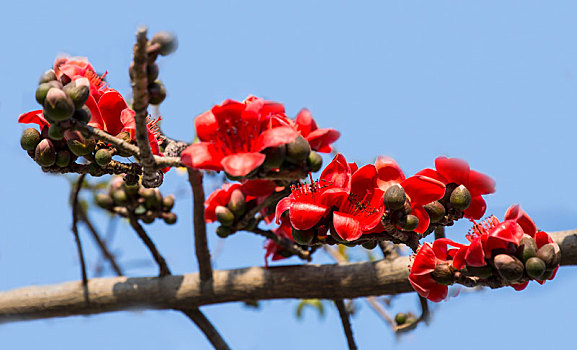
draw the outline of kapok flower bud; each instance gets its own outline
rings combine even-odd
[[[541,280],[542,277],[546,270],[546,265],[544,261],[537,257],[531,257],[525,262],[525,266],[527,273],[528,276],[533,279],[537,280]]]
[[[147,224],[149,224],[153,223],[156,217],[155,217],[154,213],[150,210],[149,210],[141,217],[141,221]]]
[[[537,245],[535,241],[530,235],[524,234],[517,249],[517,256],[524,262],[533,257],[537,256]]]
[[[471,266],[466,266],[468,272],[473,275],[480,278],[481,279],[486,279],[492,276],[494,274],[490,265],[486,265],[484,266],[477,267]]]
[[[130,143],[131,141],[131,137],[129,133],[127,132],[120,132],[120,133],[115,136],[115,137],[124,141],[125,142]],[[123,151],[119,149],[118,151],[118,155],[124,157],[130,157],[131,155],[130,153],[126,152]]]
[[[102,208],[107,209],[112,208],[114,205],[114,201],[110,195],[103,193],[99,193],[95,195],[94,200],[97,205]]]
[[[86,106],[82,106],[81,108],[75,110],[73,117],[74,119],[84,123],[88,123],[90,121],[91,117],[91,113],[90,109]]]
[[[163,56],[168,55],[172,53],[176,50],[178,46],[178,42],[177,38],[174,34],[165,31],[161,31],[154,34],[150,42],[152,44],[159,44],[159,49],[158,53]]]
[[[75,108],[79,109],[84,105],[88,98],[90,94],[90,87],[89,89],[90,84],[87,78],[80,78],[64,86],[63,91],[70,97],[74,104]]]
[[[366,249],[371,250],[375,248],[376,248],[377,244],[378,244],[376,240],[371,240],[373,241],[370,241],[362,243],[362,247]]]
[[[449,265],[445,263],[441,263],[436,265],[434,270],[431,274],[431,276],[438,284],[445,285],[452,285],[454,282],[454,277],[452,269]]]
[[[97,164],[101,167],[105,167],[106,166],[111,162],[112,158],[112,152],[108,149],[101,149],[97,151],[96,150],[95,156],[94,156],[96,164]]]
[[[460,210],[464,210],[468,208],[471,202],[471,195],[467,188],[463,184],[454,189],[450,196],[450,203],[455,209]]]
[[[157,80],[149,84],[147,88],[148,89],[149,99],[149,103],[153,105],[157,105],[163,102],[166,97],[166,90],[164,84],[161,82]]]
[[[61,150],[57,152],[55,164],[59,167],[64,168],[71,164],[72,156],[70,152],[66,150]]]
[[[34,151],[41,140],[40,132],[37,130],[33,128],[28,128],[23,131],[20,141],[20,144],[23,149],[27,151]]]
[[[246,209],[246,199],[244,195],[240,189],[235,189],[231,194],[230,200],[227,206],[236,217],[240,217],[241,216],[245,213]]]
[[[304,245],[309,245],[312,241],[316,235],[316,234],[315,230],[311,229],[307,230],[298,230],[293,228],[292,231],[292,235],[294,240],[297,244]]]
[[[48,130],[48,137],[53,140],[58,141],[62,140],[63,138],[64,137],[62,128],[59,125],[55,124],[51,124]]]
[[[48,167],[54,165],[56,160],[56,153],[55,148],[52,142],[48,139],[44,139],[39,142],[35,150],[35,155],[34,159],[40,166],[44,167]]]
[[[75,110],[74,103],[66,94],[62,89],[52,88],[47,91],[46,97],[43,104],[44,108],[44,115],[50,122],[57,121],[62,121],[71,118]]]
[[[559,265],[561,257],[560,250],[559,246],[555,243],[549,243],[542,246],[537,252],[536,256],[543,260],[546,265],[547,269],[553,269]]]
[[[120,190],[117,190],[112,193],[112,197],[116,205],[123,206],[128,202],[128,197],[126,193],[123,189],[118,189]]]
[[[297,163],[307,159],[311,151],[310,145],[306,139],[300,134],[293,142],[287,144],[286,148],[287,154],[287,158],[290,162]]]
[[[157,64],[156,63],[152,63],[152,64],[147,65],[146,69],[147,75],[147,81],[152,82],[156,80],[158,78],[159,74],[159,68]]]
[[[222,225],[231,227],[235,220],[235,216],[234,215],[227,207],[221,206],[217,206],[215,210],[216,218]]]
[[[90,154],[94,150],[95,142],[92,138],[85,138],[81,132],[74,130],[66,130],[64,133],[64,137],[67,143],[68,147],[73,154],[77,156],[84,156]]]
[[[167,195],[169,196],[165,196],[162,201],[162,210],[166,212],[170,212],[174,206],[175,200],[174,196],[172,195]]]
[[[50,81],[52,82],[43,83],[39,85],[35,93],[35,98],[37,102],[41,105],[45,104],[44,103],[49,90],[55,88],[61,88],[62,86],[59,82],[55,81]]]
[[[266,157],[262,165],[263,169],[267,171],[280,168],[282,164],[286,158],[286,149],[285,144],[277,147],[269,147],[264,149],[261,153],[265,154]]]
[[[435,201],[425,205],[424,208],[428,214],[431,222],[436,223],[440,221],[445,217],[446,211],[444,205],[437,201]]]
[[[47,83],[47,82],[51,81],[55,81],[57,78],[55,73],[54,70],[50,69],[42,74],[39,79],[39,84]]]
[[[164,213],[163,212],[162,217],[166,224],[171,225],[175,224],[177,221],[177,215],[174,213]]]
[[[407,315],[404,313],[397,313],[394,319],[396,324],[398,325],[402,325],[406,323],[407,319]]]
[[[385,193],[383,198],[383,202],[386,208],[390,210],[398,210],[403,208],[406,200],[406,195],[404,189],[398,184],[394,184],[387,189]]]
[[[398,228],[404,231],[411,231],[415,230],[418,226],[419,222],[419,219],[414,215],[405,215],[400,218],[398,222],[397,228]]]
[[[320,170],[322,166],[323,162],[322,157],[320,154],[315,151],[311,151],[307,159],[307,164],[311,172],[316,172]]]
[[[159,208],[162,204],[162,196],[159,190],[155,188],[141,188],[139,191],[140,195],[145,199],[145,206],[149,209],[154,209]]]
[[[216,230],[217,235],[221,238],[225,238],[231,235],[233,232],[231,228],[226,226],[218,226]]]
[[[509,282],[513,282],[517,281],[522,278],[524,271],[524,266],[522,262],[517,258],[507,254],[500,254],[494,257],[494,263],[495,267],[502,278]]]

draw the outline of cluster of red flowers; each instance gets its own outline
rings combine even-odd
[[[464,245],[445,238],[435,240],[431,246],[428,242],[422,245],[414,258],[410,273],[409,280],[416,291],[422,296],[436,302],[443,300],[447,296],[448,288],[459,276],[467,276],[479,279],[503,282],[518,290],[523,290],[532,279],[542,284],[547,280],[553,279],[558,268],[560,260],[559,247],[546,232],[539,231],[531,218],[517,205],[508,208],[503,223],[493,216],[481,223],[475,224],[467,238],[471,244]]]

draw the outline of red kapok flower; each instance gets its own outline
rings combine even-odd
[[[265,161],[265,155],[259,152],[269,147],[274,147],[292,142],[298,137],[299,133],[292,126],[273,126],[272,120],[279,109],[279,104],[267,102],[260,98],[250,97],[242,102],[227,100],[220,105],[214,106],[211,110],[200,115],[195,119],[195,126],[197,135],[200,141],[186,148],[181,155],[182,163],[188,167],[218,171],[223,170],[233,176],[245,176],[258,167]]]
[[[464,185],[471,194],[471,202],[469,206],[463,213],[466,218],[477,220],[483,216],[486,210],[486,205],[485,201],[481,196],[495,192],[495,181],[486,175],[476,171],[471,170],[467,162],[461,159],[442,157],[438,157],[435,161],[436,170],[430,169],[425,169],[417,173],[417,175],[423,175],[440,181],[447,185],[452,183],[459,185]]]
[[[329,128],[319,129],[309,110],[305,108],[298,113],[295,122],[295,127],[308,142],[313,150],[323,153],[328,153],[332,152],[331,144],[338,140],[340,136],[340,132],[334,129]]]
[[[272,240],[268,239],[265,244],[266,253],[265,256],[265,265],[268,266],[268,258],[272,256],[272,261],[275,261],[287,258],[288,256],[284,248]],[[285,217],[281,218],[281,223],[279,227],[273,231],[276,235],[289,240],[294,241],[292,235],[292,228],[289,220]]]
[[[418,227],[414,231],[422,234],[426,231],[430,223],[430,219],[428,213],[424,210],[424,205],[440,199],[444,196],[445,190],[445,185],[441,182],[426,176],[416,175],[406,179],[404,174],[394,159],[388,157],[382,156],[376,159],[375,165],[377,172],[377,183],[380,189],[384,192],[391,186],[398,183],[404,190],[411,204],[411,214],[416,216],[419,221]]]

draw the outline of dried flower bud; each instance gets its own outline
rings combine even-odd
[[[164,85],[163,83],[157,80],[149,84],[147,88],[148,89],[149,99],[149,103],[153,105],[157,105],[162,103],[166,97],[166,90]]]
[[[403,208],[406,200],[406,195],[404,189],[398,184],[394,184],[387,189],[385,193],[383,198],[383,202],[386,208],[390,210],[398,210]]]
[[[101,149],[97,151],[96,150],[95,156],[94,156],[96,164],[97,164],[101,167],[105,167],[106,166],[111,162],[112,158],[112,152],[108,149]]]
[[[525,262],[525,266],[527,273],[528,276],[533,279],[537,280],[541,280],[542,277],[546,270],[546,265],[544,261],[537,257],[531,257]]]
[[[509,282],[513,282],[517,281],[522,278],[524,271],[524,266],[522,262],[517,258],[507,254],[500,254],[494,257],[494,264],[501,277]]]
[[[34,151],[41,140],[41,137],[39,131],[33,128],[28,128],[23,131],[20,141],[21,148],[27,151]]]
[[[294,240],[297,244],[304,245],[309,245],[312,241],[316,235],[316,233],[314,229],[304,230],[298,230],[293,228],[292,231],[292,235]]]
[[[536,256],[543,260],[546,265],[547,269],[553,269],[559,265],[561,257],[560,248],[556,243],[549,243],[542,246],[537,252]]]
[[[452,268],[448,265],[450,264],[442,263],[436,265],[434,270],[431,274],[431,276],[438,284],[447,285],[452,285],[454,282],[454,278]]]
[[[307,159],[307,165],[309,168],[311,172],[315,172],[319,171],[322,167],[323,162],[322,157],[320,154],[315,151],[311,151]]]
[[[233,213],[226,207],[222,206],[217,206],[215,210],[216,217],[217,219],[222,225],[231,227],[234,222],[235,218],[235,217]]]
[[[52,142],[48,139],[44,139],[39,142],[35,150],[35,160],[40,166],[44,167],[48,167],[54,165],[56,160],[56,153],[55,148]]]
[[[246,199],[244,195],[240,189],[235,189],[231,194],[230,200],[227,206],[236,217],[240,217],[241,216],[245,213],[246,209]]]
[[[455,209],[460,210],[464,210],[468,208],[471,202],[471,195],[467,188],[463,184],[454,189],[450,196],[450,203]]]
[[[435,223],[439,222],[445,217],[446,211],[444,205],[437,201],[435,201],[425,205],[424,208],[428,214],[430,219],[431,223]]]
[[[411,231],[415,230],[418,226],[419,222],[418,218],[414,215],[405,215],[400,218],[398,222],[397,228],[398,228],[404,231]]]
[[[50,69],[42,74],[39,79],[39,84],[47,83],[47,82],[51,81],[55,81],[57,78],[55,73],[54,70]]]
[[[55,164],[59,167],[64,168],[71,164],[72,156],[70,152],[66,150],[62,150],[57,152]]]
[[[306,139],[300,134],[293,142],[287,144],[286,148],[287,154],[287,158],[290,162],[297,163],[303,161],[307,159],[311,151],[310,145]]]
[[[74,104],[72,100],[68,97],[64,91],[56,88],[52,88],[47,91],[46,97],[43,104],[44,108],[44,115],[48,120],[52,122],[57,121],[62,121],[71,118],[75,110]]]
[[[178,46],[178,42],[177,38],[174,34],[165,31],[161,31],[154,34],[154,35],[150,41],[151,44],[159,44],[159,49],[158,53],[163,56],[168,55],[172,53],[176,50]]]

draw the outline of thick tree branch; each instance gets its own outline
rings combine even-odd
[[[0,293],[0,322],[49,318],[54,317],[92,314],[133,309],[137,307],[148,309],[176,309],[191,308],[212,304],[250,300],[261,300],[290,298],[307,299],[350,299],[370,296],[399,294],[413,291],[407,279],[409,272],[409,257],[400,257],[396,260],[334,265],[313,265],[283,266],[267,268],[254,267],[223,271],[214,271],[212,289],[209,293],[203,288],[198,274],[175,276],[139,278],[129,278],[123,277],[92,279],[88,281],[90,304],[85,303],[81,282],[71,282],[47,286],[26,287]],[[560,245],[562,257],[561,265],[577,265],[577,230],[550,233],[552,237]],[[561,270],[557,278],[563,274]]]

